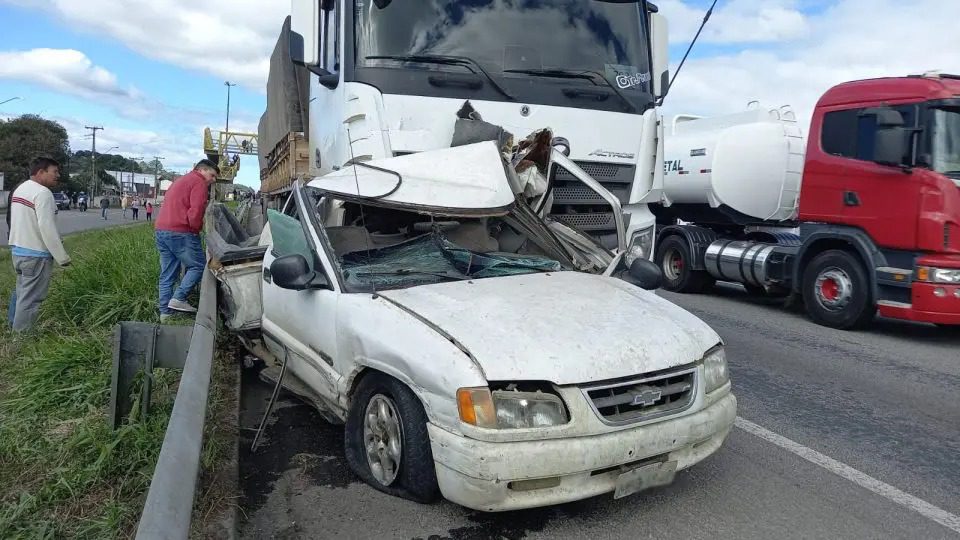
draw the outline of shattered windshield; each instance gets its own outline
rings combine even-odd
[[[475,252],[456,245],[445,238],[442,232],[438,230],[393,246],[344,254],[340,260],[346,283],[357,288],[374,288],[378,290],[405,287],[421,284],[524,274],[535,272],[559,271],[563,268],[559,262],[545,257],[504,253],[487,253]]]
[[[955,179],[960,178],[960,108],[954,107],[933,108],[933,126],[931,139],[932,151],[932,169]]]
[[[506,214],[476,217],[426,215],[395,205],[374,205],[335,198],[315,188],[305,188],[305,192],[313,199],[317,220],[322,226],[326,241],[331,249],[346,290],[352,292],[392,289],[449,281],[468,280],[572,269],[573,263],[551,232],[526,207],[518,206]]]

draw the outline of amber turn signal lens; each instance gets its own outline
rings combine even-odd
[[[457,391],[457,401],[460,418],[463,422],[480,427],[491,428],[496,427],[496,412],[493,403],[492,396],[488,388],[484,387],[482,388],[462,388]]]

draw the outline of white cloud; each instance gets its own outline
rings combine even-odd
[[[778,43],[744,44],[737,52],[713,52],[699,43],[677,79],[665,106],[666,114],[685,113],[712,115],[743,110],[748,102],[755,99],[768,106],[793,105],[805,131],[816,100],[829,88],[841,82],[881,76],[901,76],[937,69],[950,73],[960,73],[960,58],[955,54],[960,46],[960,37],[955,30],[955,21],[960,20],[960,2],[944,2],[940,0],[917,0],[908,8],[899,0],[837,0],[815,14],[804,16],[804,32],[785,37]],[[675,8],[681,14],[690,7],[676,1],[662,4],[664,13],[671,18]],[[789,6],[784,2],[763,2],[752,0],[741,4],[751,4],[758,10],[769,5]],[[741,13],[751,18],[749,10]]]
[[[69,25],[100,35],[112,37],[143,56],[235,81],[262,92],[265,85],[270,55],[285,16],[289,13],[289,1],[277,0],[123,0],[5,0],[19,5],[44,9],[54,13]]]
[[[799,1],[789,0],[733,0],[718,4],[698,41],[699,44],[725,44],[771,42],[778,42],[800,38],[809,34],[808,18],[798,8]],[[671,44],[687,44],[693,38],[703,19],[706,8],[695,8],[680,0],[666,0],[658,4],[662,13],[668,17]]]
[[[133,97],[137,92],[131,88],[122,88],[118,82],[116,75],[96,65],[82,52],[71,49],[57,49],[39,48],[25,51],[0,51],[0,79],[9,79],[35,83],[68,94],[77,95],[86,98],[102,98]]]

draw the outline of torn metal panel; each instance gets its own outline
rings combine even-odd
[[[503,158],[493,143],[486,142],[366,162],[362,165],[353,165],[314,179],[307,185],[332,193],[350,197],[377,199],[382,203],[394,203],[429,209],[455,209],[469,211],[505,209],[514,203],[514,194],[507,179]]]
[[[219,309],[222,315],[224,324],[230,331],[252,330],[260,327],[262,314],[262,262],[258,260],[250,262],[225,266],[211,265],[211,270],[220,283]]]

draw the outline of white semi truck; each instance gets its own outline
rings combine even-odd
[[[554,165],[548,173],[548,195],[537,210],[590,234],[607,248],[651,257],[655,219],[641,199],[662,179],[663,140],[658,101],[667,89],[667,23],[652,3],[573,0],[533,3],[444,1],[440,2],[315,0],[293,0],[289,43],[279,43],[277,52],[287,52],[310,71],[309,78],[268,88],[268,110],[260,124],[261,174],[266,194],[289,193],[290,176],[318,177],[351,163],[449,147],[455,142],[458,115],[467,100],[482,120],[515,136],[514,143],[538,129],[550,128],[573,163],[568,167]],[[278,121],[290,107],[278,96],[298,86],[303,119],[297,123],[307,142],[296,141]],[[622,220],[602,197],[580,181],[587,173],[615,196],[621,206]],[[272,65],[271,79],[286,71]]]

